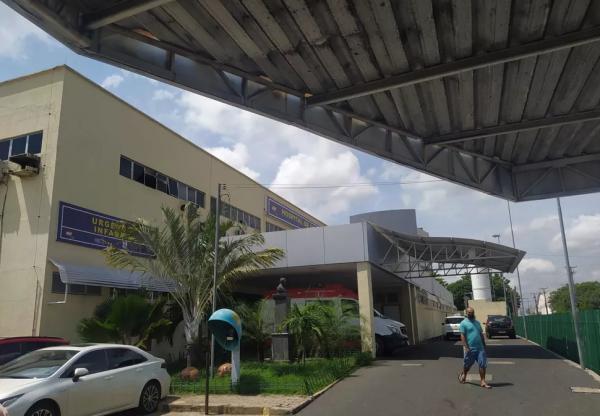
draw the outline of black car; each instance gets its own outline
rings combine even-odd
[[[487,337],[491,339],[492,337],[500,335],[507,336],[512,339],[516,339],[516,332],[513,324],[512,319],[507,316],[501,315],[489,315],[485,323],[485,330]]]

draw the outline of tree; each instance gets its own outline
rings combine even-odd
[[[293,337],[296,351],[299,357],[305,362],[308,351],[317,343],[322,334],[321,306],[316,303],[311,303],[304,306],[293,305],[286,319],[281,323],[280,328],[286,328]]]
[[[187,203],[182,212],[166,207],[162,209],[164,224],[159,228],[147,224],[140,220],[136,223],[127,226],[124,232],[127,239],[144,245],[154,253],[153,257],[132,256],[129,252],[111,246],[106,249],[107,262],[115,267],[143,273],[152,277],[166,280],[172,285],[170,294],[182,311],[186,344],[187,365],[191,367],[191,353],[193,344],[198,336],[200,324],[212,302],[215,231],[215,216],[210,216],[204,221],[193,204]],[[227,289],[235,281],[252,272],[272,265],[284,255],[280,249],[253,250],[265,243],[261,234],[255,233],[232,239],[220,239],[217,266],[216,291]],[[220,224],[220,235],[225,236],[229,230],[238,226],[228,221]]]
[[[448,284],[447,289],[452,293],[454,300],[455,307],[459,310],[464,310],[466,307],[464,300],[466,296],[470,298],[472,297],[472,293],[471,278],[470,273],[462,276],[456,281]]]
[[[243,326],[244,336],[252,341],[256,344],[257,358],[260,362],[264,361],[264,347],[266,342],[271,336],[271,332],[269,327],[264,318],[265,314],[266,301],[262,299],[251,304],[244,303],[237,307],[236,309],[242,320]]]
[[[517,310],[520,303],[520,297],[516,291],[510,287],[510,280],[506,278],[502,275],[498,273],[494,273],[491,278],[491,284],[493,300],[496,301],[502,301],[506,300],[509,312],[514,310],[513,305],[513,299],[516,298],[517,300]],[[506,296],[508,299],[504,299],[504,291],[503,284],[506,288]]]
[[[442,277],[434,273],[433,278],[434,276],[435,280],[445,288],[448,288],[448,282]]]
[[[594,281],[576,283],[576,290],[577,306],[579,310],[594,309],[600,309],[600,282]],[[569,294],[568,285],[564,285],[550,294],[549,302],[551,305],[554,312],[559,313],[570,312],[571,303]]]
[[[167,319],[163,318],[166,302],[166,297],[152,303],[140,295],[129,295],[107,300],[97,307],[92,318],[83,318],[79,324],[77,330],[82,339],[87,342],[117,342],[137,346],[144,349],[150,349],[152,339],[160,339],[168,335],[172,322]]]
[[[318,337],[319,345],[325,357],[330,358],[342,352],[345,342],[360,336],[359,327],[354,323],[358,322],[359,315],[357,309],[351,307],[339,309],[329,303],[318,303],[315,312],[320,322],[320,332],[322,336]]]

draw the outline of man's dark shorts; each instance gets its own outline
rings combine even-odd
[[[464,358],[464,368],[468,369],[477,361],[479,368],[487,368],[487,358],[485,350],[475,350],[471,349],[469,352],[465,353]]]

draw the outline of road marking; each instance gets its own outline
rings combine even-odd
[[[516,363],[512,361],[489,361],[488,364],[497,365],[513,365]]]
[[[580,387],[572,387],[570,388],[573,393],[591,393],[600,394],[600,388]]]
[[[402,363],[401,366],[406,367],[419,367],[424,365],[421,363]]]
[[[474,382],[478,382],[480,381],[480,377],[479,374],[467,374],[466,381]],[[488,382],[493,380],[493,376],[490,374],[486,374],[485,381]]]

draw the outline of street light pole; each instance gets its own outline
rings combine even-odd
[[[519,290],[519,294],[521,301],[520,310],[521,308],[521,315],[523,316],[524,332],[525,338],[528,339],[528,334],[526,320],[524,310],[524,300],[523,296],[520,275],[519,268],[517,265],[516,272],[517,270],[517,275]],[[512,219],[511,211],[510,206],[510,201],[507,200],[507,205],[509,217],[510,226],[511,230],[512,242],[513,248],[517,249],[516,248]]]
[[[217,284],[218,262],[218,257],[220,233],[220,209],[221,191],[223,185],[219,183],[215,208],[215,236],[214,249],[212,293],[212,313],[216,311],[217,292],[216,288]],[[214,355],[215,351],[215,339],[214,334],[211,334],[211,347],[210,370],[210,377],[212,378],[214,374],[214,367],[215,359]]]
[[[568,277],[568,285],[570,297],[571,309],[577,345],[581,369],[585,369],[583,350],[583,344],[580,336],[579,327],[578,311],[576,301],[576,290],[573,278],[573,272],[570,264],[567,245],[560,199],[557,196],[557,206],[564,254]]]

